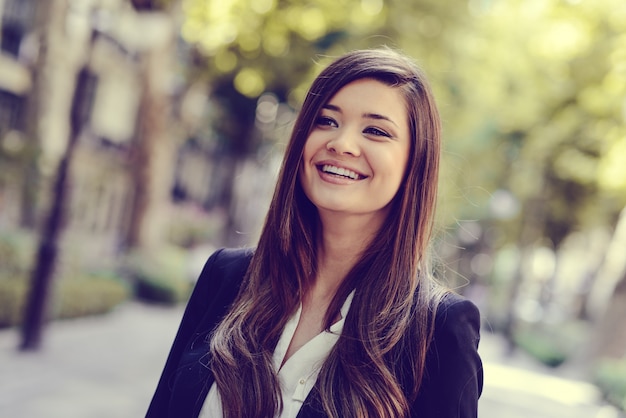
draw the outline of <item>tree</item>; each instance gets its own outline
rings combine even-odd
[[[149,249],[163,244],[166,224],[165,213],[169,203],[176,142],[172,122],[172,111],[171,107],[172,91],[170,78],[172,71],[172,59],[174,55],[174,20],[165,10],[155,11],[151,2],[142,2],[140,10],[149,7],[148,12],[140,13],[137,17],[138,24],[151,24],[158,25],[160,36],[146,42],[139,52],[139,78],[142,84],[136,135],[132,150],[131,175],[133,186],[133,203],[130,214],[129,227],[126,243],[127,247],[135,249]]]
[[[66,213],[66,205],[68,200],[70,169],[79,134],[84,121],[86,107],[83,99],[88,80],[88,72],[84,68],[78,74],[70,116],[70,133],[64,153],[56,169],[54,185],[52,191],[52,201],[42,230],[34,267],[31,278],[31,285],[27,301],[22,333],[21,350],[35,350],[40,348],[43,328],[49,306],[51,287],[59,252],[59,244]]]
[[[26,100],[26,135],[28,142],[25,147],[23,168],[21,179],[22,180],[20,210],[20,227],[32,229],[37,226],[39,180],[41,176],[37,162],[40,149],[41,111],[42,102],[48,88],[45,71],[48,60],[48,45],[50,25],[49,21],[54,1],[40,2],[34,7],[35,13],[34,20],[34,33],[30,35],[35,39],[39,47],[32,63],[32,85]]]
[[[626,203],[626,188],[623,99],[626,94],[623,39],[626,5],[620,0],[581,2],[505,0],[500,2],[364,1],[357,6],[343,1],[313,4],[295,4],[285,1],[250,2],[243,0],[229,2],[190,0],[184,3],[183,37],[195,47],[199,72],[209,80],[212,96],[228,110],[217,131],[225,149],[235,153],[251,152],[256,147],[253,123],[254,100],[264,91],[272,91],[296,108],[306,85],[327,57],[354,48],[384,45],[398,46],[417,58],[429,72],[444,120],[444,156],[440,218],[447,230],[457,231],[459,220],[474,220],[496,231],[481,250],[491,255],[510,245],[529,255],[544,241],[557,252],[570,234],[615,224],[619,212]],[[513,280],[505,280],[510,287],[509,315],[514,319],[518,288],[524,291],[527,263],[520,261]],[[517,209],[502,217],[495,196],[505,194]],[[557,277],[544,282],[545,303],[549,305]]]
[[[78,126],[73,124],[79,120],[73,117],[79,115],[74,111],[79,107],[75,106],[71,116],[67,114],[72,131],[58,160],[48,161],[56,165],[54,184],[50,193],[52,197],[40,234],[39,244],[31,277],[31,283],[24,313],[24,320],[20,349],[25,350],[37,350],[40,346],[44,323],[47,318],[53,276],[58,253],[58,242],[62,226],[67,184],[67,176],[77,132],[72,130]],[[44,140],[41,120],[45,106],[44,99],[50,88],[50,79],[48,71],[54,58],[50,53],[49,40],[58,28],[60,11],[64,3],[57,1],[51,1],[36,8],[37,37],[41,45],[33,75],[33,86],[28,102],[28,116],[33,118],[28,125],[32,143],[30,147],[34,149],[41,147]],[[37,161],[32,154],[33,159],[26,171],[22,203],[29,206],[23,210],[21,222],[24,226],[34,227],[35,218],[33,191],[26,190],[33,186],[28,180],[36,170]],[[78,89],[74,96],[74,101],[78,102]]]
[[[225,185],[220,206],[233,209],[232,193],[237,166],[263,143],[254,126],[257,99],[264,92],[273,92],[281,102],[286,102],[297,109],[308,84],[330,56],[338,55],[351,49],[385,45],[407,47],[407,52],[432,57],[433,65],[446,49],[445,44],[453,40],[444,36],[448,27],[460,24],[463,13],[462,1],[449,3],[444,7],[434,0],[407,2],[397,0],[386,3],[381,1],[364,1],[357,4],[342,1],[310,3],[306,2],[237,0],[226,3],[219,0],[190,0],[183,3],[185,18],[182,29],[183,38],[193,46],[195,53],[195,71],[191,77],[207,78],[211,99],[222,108],[221,117],[214,126],[228,173],[224,177],[232,183]],[[234,244],[231,232],[237,227],[232,210],[227,210],[226,244]]]
[[[596,360],[600,358],[608,358],[619,359],[626,355],[626,330],[622,323],[626,313],[626,260],[624,256],[626,249],[626,206],[622,211],[618,220],[601,266],[597,273],[598,277],[597,284],[592,290],[591,297],[586,301],[590,305],[596,305],[587,307],[588,311],[593,313],[592,318],[596,324],[589,345],[590,360]]]
[[[611,0],[579,3],[554,1],[534,2],[509,0],[482,4],[485,8],[473,9],[476,30],[457,38],[456,48],[450,53],[460,70],[449,73],[449,87],[442,97],[450,104],[448,114],[453,120],[448,125],[449,161],[455,170],[443,174],[451,177],[461,197],[458,213],[471,219],[484,219],[491,215],[485,210],[492,202],[493,190],[504,190],[511,193],[523,209],[517,216],[496,222],[501,232],[495,246],[516,245],[521,253],[527,253],[543,240],[548,239],[557,252],[565,238],[571,233],[614,224],[626,198],[625,166],[616,162],[626,159],[625,130],[623,120],[623,98],[626,93],[626,79],[623,69],[623,37],[625,8],[623,3]],[[521,256],[517,272],[509,283],[511,291],[509,309],[513,310],[528,264]],[[545,282],[543,291],[552,296],[555,280]],[[511,310],[507,315],[514,319],[515,313]]]

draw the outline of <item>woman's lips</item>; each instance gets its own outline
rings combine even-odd
[[[326,163],[316,164],[317,169],[322,173],[332,175],[338,177],[356,181],[357,180],[361,180],[368,177],[356,171],[349,168],[343,167],[337,165]]]

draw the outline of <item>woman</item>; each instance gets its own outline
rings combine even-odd
[[[321,73],[312,85],[296,121],[257,250],[222,250],[210,256],[191,297],[147,416],[152,417],[377,417],[477,417],[477,403],[482,387],[482,367],[477,351],[479,336],[479,313],[473,304],[436,284],[430,274],[427,251],[433,223],[440,149],[440,122],[434,99],[423,74],[408,58],[387,49],[351,52],[339,58]]]

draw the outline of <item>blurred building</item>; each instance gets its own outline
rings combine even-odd
[[[11,129],[23,130],[25,126],[25,101],[32,84],[32,79],[29,67],[25,62],[25,56],[28,52],[29,40],[29,31],[33,24],[34,14],[34,1],[24,0],[0,0],[0,81],[0,136],[4,137]]]
[[[16,223],[20,216],[22,188],[16,172],[20,164],[19,155],[24,147],[24,135],[27,128],[27,101],[32,88],[33,80],[31,68],[28,63],[29,55],[32,51],[32,39],[29,35],[34,24],[35,10],[35,1],[0,0],[0,227]]]
[[[253,244],[268,203],[279,163],[267,150],[238,161],[229,154],[228,139],[215,133],[210,125],[215,106],[210,105],[205,81],[190,81],[185,72],[192,61],[188,47],[178,38],[176,9],[169,11],[137,10],[126,0],[0,0],[1,50],[0,57],[0,229],[20,225],[32,229],[39,225],[54,196],[49,193],[56,168],[64,153],[71,135],[70,112],[73,106],[79,109],[81,123],[72,159],[68,221],[65,226],[65,245],[74,246],[65,253],[81,253],[97,262],[130,247],[159,242],[174,229],[181,231],[205,226],[208,211],[218,228],[230,228],[241,241],[230,245]],[[288,126],[293,117],[291,110],[275,102],[272,120]]]
[[[96,260],[116,253],[126,243],[133,221],[133,210],[147,202],[137,203],[137,186],[145,183],[149,210],[140,215],[154,224],[171,215],[169,204],[172,190],[177,199],[204,204],[213,200],[207,180],[212,170],[212,151],[200,142],[180,141],[169,119],[174,117],[173,103],[181,93],[171,66],[162,63],[174,57],[170,48],[177,48],[173,18],[163,12],[140,13],[124,0],[0,0],[1,31],[0,76],[0,227],[20,224],[24,212],[33,204],[37,221],[52,197],[45,195],[57,164],[66,149],[70,132],[70,109],[78,104],[83,121],[72,161],[70,214],[66,230],[69,243]],[[28,183],[28,164],[35,164],[40,175],[34,182]],[[146,135],[159,136],[148,147],[140,142]],[[158,132],[146,133],[151,125],[160,128]],[[36,196],[29,201],[23,197],[29,193]],[[34,148],[34,153],[22,152]]]
[[[128,148],[134,133],[134,118],[137,112],[137,71],[133,67],[132,52],[123,49],[118,40],[103,33],[95,26],[97,13],[105,11],[94,2],[72,2],[52,1],[45,3],[28,0],[2,0],[0,4],[2,18],[0,68],[0,137],[5,158],[2,162],[5,169],[13,169],[13,175],[4,179],[2,190],[6,223],[19,225],[25,204],[37,205],[35,219],[41,219],[41,211],[52,197],[43,194],[52,179],[54,168],[67,146],[69,131],[69,113],[79,71],[86,68],[79,98],[85,119],[72,169],[69,234],[89,234],[88,244],[94,246],[94,255],[113,248],[123,232],[123,212],[130,192],[127,177]],[[24,181],[28,171],[22,166],[35,163],[42,175],[30,185]],[[28,202],[21,198],[29,187],[36,187],[35,198]],[[35,153],[20,153],[25,148],[36,149]],[[118,103],[111,103],[111,97],[119,97]],[[117,111],[112,118],[107,118],[112,109]],[[116,83],[108,82],[115,77]]]

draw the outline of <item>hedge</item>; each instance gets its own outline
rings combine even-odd
[[[84,277],[72,279],[61,279],[55,284],[53,294],[54,296],[50,314],[52,319],[58,319],[73,318],[104,313],[108,312],[128,298],[130,294],[129,288],[121,281],[115,278],[97,277]],[[7,327],[16,326],[21,324],[27,297],[27,282],[24,278],[8,277],[0,277],[0,327]]]
[[[600,389],[608,401],[624,411],[626,411],[626,357],[620,360],[612,359],[605,359],[599,362],[594,374],[594,380],[596,384]]]
[[[152,252],[133,252],[127,255],[123,270],[123,274],[134,286],[135,297],[142,301],[167,305],[174,305],[186,301],[191,291],[193,283],[188,276],[187,267],[187,251],[174,247],[165,247]]]

